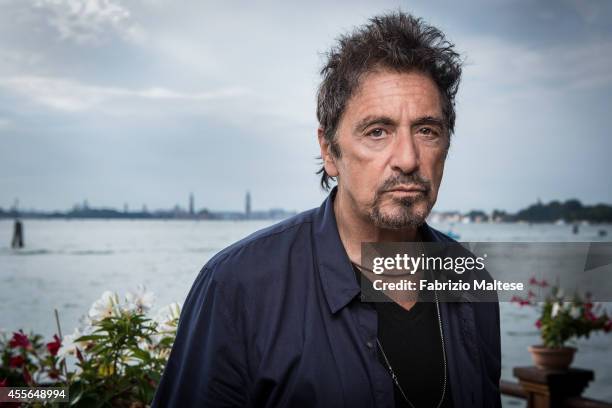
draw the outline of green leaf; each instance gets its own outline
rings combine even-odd
[[[130,350],[132,351],[131,355],[145,362],[149,362],[151,359],[150,354],[147,352],[143,350],[139,349],[134,349]]]
[[[82,336],[74,340],[77,342],[92,341],[97,340],[101,340],[106,338],[106,336],[102,335],[84,335],[86,336]]]
[[[80,382],[76,382],[71,385],[69,389],[69,404],[72,406],[76,405],[81,399],[83,395],[84,390],[83,389]]]

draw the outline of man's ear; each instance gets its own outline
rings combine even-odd
[[[320,147],[321,157],[323,161],[323,165],[327,174],[331,177],[337,177],[339,173],[337,169],[334,155],[331,152],[331,146],[324,136],[324,129],[320,126],[317,131],[318,135],[318,139]]]

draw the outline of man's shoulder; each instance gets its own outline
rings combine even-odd
[[[252,272],[260,270],[265,267],[273,268],[275,263],[282,262],[291,250],[306,250],[303,244],[310,239],[310,233],[315,209],[311,209],[257,231],[223,249],[212,257],[203,267],[201,271],[215,274],[215,280],[220,279],[225,280],[229,279],[234,280],[236,273],[244,276],[253,274],[247,273],[247,269]],[[300,241],[301,245],[295,246],[296,241]]]

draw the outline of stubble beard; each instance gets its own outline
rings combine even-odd
[[[377,197],[371,210],[369,216],[374,225],[379,228],[388,229],[401,229],[409,227],[419,227],[424,223],[432,208],[427,199],[427,192],[415,197],[392,198],[392,205],[393,209],[387,211],[383,210],[383,204],[380,196]],[[418,203],[425,203],[425,210],[421,210],[422,206],[416,207]]]

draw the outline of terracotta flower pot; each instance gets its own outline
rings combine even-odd
[[[539,368],[545,369],[562,370],[568,369],[572,362],[577,348],[571,347],[567,347],[551,348],[540,345],[527,347],[532,356],[535,365]]]

